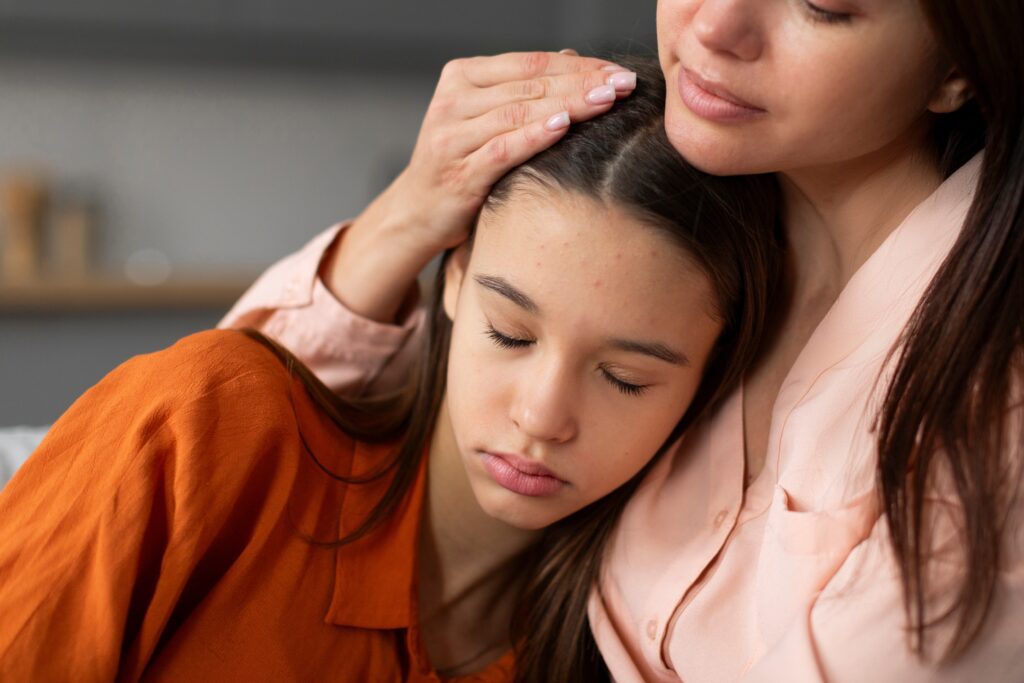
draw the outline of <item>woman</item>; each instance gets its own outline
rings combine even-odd
[[[661,0],[658,11],[659,53],[669,88],[665,123],[672,144],[697,167],[718,174],[776,172],[782,185],[788,264],[783,287],[774,293],[774,331],[738,389],[653,471],[624,514],[591,603],[590,618],[599,647],[616,680],[1024,680],[1024,651],[1018,629],[1024,610],[1020,484],[1022,439],[1020,390],[1024,262],[1022,192],[1024,185],[1024,56],[1017,33],[1024,20],[1020,2],[942,0]],[[444,73],[409,167],[395,183],[423,201],[401,205],[390,188],[348,228],[336,246],[334,230],[271,273],[234,310],[225,324],[258,317],[269,332],[280,335],[340,388],[390,382],[404,364],[401,355],[376,377],[417,321],[398,329],[372,325],[400,315],[415,269],[464,231],[462,216],[499,164],[551,144],[542,124],[562,109],[575,120],[592,116],[628,86],[627,76],[600,87],[607,65],[569,55],[533,55],[456,61]],[[370,339],[364,355],[343,358],[330,350],[339,340]]]
[[[638,63],[645,83],[624,107],[582,126],[556,145],[508,174],[491,190],[470,240],[446,255],[431,311],[431,332],[415,385],[387,401],[341,402],[286,352],[256,333],[214,332],[189,337],[171,349],[128,362],[74,404],[0,497],[0,680],[314,680],[328,672],[342,680],[592,681],[605,673],[590,639],[585,610],[603,547],[625,500],[656,455],[742,374],[764,328],[764,296],[776,273],[776,189],[770,177],[727,179],[696,173],[670,148],[663,127],[664,88],[655,63]]]

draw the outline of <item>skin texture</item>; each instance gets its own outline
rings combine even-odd
[[[622,485],[649,461],[683,414],[699,384],[701,372],[722,325],[713,317],[713,295],[706,277],[663,236],[621,210],[583,197],[532,192],[518,194],[509,204],[483,215],[468,265],[463,252],[449,267],[445,306],[454,321],[449,370],[447,401],[453,435],[477,500],[489,515],[514,527],[537,530],[569,515]],[[565,483],[553,495],[525,496],[498,485],[483,466],[482,453],[510,453],[547,466]],[[643,353],[613,347],[611,338],[655,342],[689,359],[675,364]],[[530,297],[538,309],[532,312],[481,283],[482,278],[500,278]],[[505,337],[530,342],[521,348],[502,348],[488,333],[492,328]]]

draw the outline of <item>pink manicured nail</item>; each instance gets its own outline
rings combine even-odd
[[[585,98],[588,103],[596,105],[609,103],[614,101],[616,97],[615,87],[611,85],[603,85],[593,89],[586,94]]]
[[[609,65],[602,67],[601,71],[614,72],[622,72],[629,71],[625,68],[617,65]]]
[[[565,128],[570,125],[570,117],[568,111],[563,111],[551,116],[546,122],[544,128],[549,131],[557,131]]]
[[[636,88],[637,76],[635,72],[620,72],[615,73],[608,77],[606,83],[612,86],[617,90],[631,90]]]

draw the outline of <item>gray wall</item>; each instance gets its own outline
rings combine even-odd
[[[185,68],[9,59],[0,65],[0,168],[25,165],[48,169],[55,183],[96,194],[103,204],[97,257],[106,268],[116,271],[132,251],[145,247],[163,250],[177,269],[260,269],[295,249],[332,222],[354,214],[380,189],[407,158],[433,85],[430,76],[302,72],[210,66]],[[224,311],[111,313],[107,314],[0,315],[0,426],[50,423],[83,391],[111,368],[132,355],[164,347],[185,334],[214,325]]]
[[[345,48],[332,39],[251,41],[247,36],[187,35],[137,32],[88,33],[73,22],[26,26],[6,20],[0,11],[0,172],[26,166],[45,170],[57,188],[98,197],[102,208],[97,245],[99,264],[117,272],[128,255],[143,247],[163,251],[177,270],[259,270],[298,247],[329,224],[357,213],[407,160],[440,65],[455,46],[488,48],[469,25],[461,42],[445,27],[442,41],[368,35]],[[0,314],[0,426],[51,423],[75,397],[125,358],[167,346],[182,335],[215,325],[223,310],[149,311],[114,314]],[[654,0],[566,0],[529,5],[550,7],[550,24],[539,25],[533,38],[520,26],[515,35],[490,37],[496,49],[574,46],[584,50],[611,46],[626,52],[648,52],[652,46]],[[0,10],[34,6],[29,2],[1,1]],[[433,35],[426,24],[420,38]]]

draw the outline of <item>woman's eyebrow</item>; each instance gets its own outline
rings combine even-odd
[[[541,311],[539,306],[527,295],[515,287],[510,283],[501,277],[482,275],[475,275],[474,280],[480,285],[508,299],[531,314],[540,315]]]

